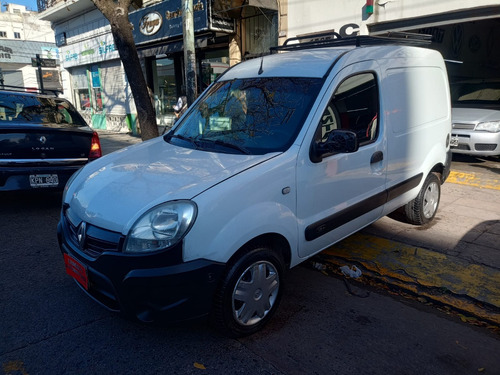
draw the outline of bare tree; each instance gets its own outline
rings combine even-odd
[[[124,67],[125,73],[129,82],[137,111],[138,121],[140,125],[142,140],[151,139],[159,135],[156,123],[156,117],[152,101],[141,67],[132,32],[132,28],[128,16],[128,10],[131,6],[132,0],[92,0],[95,5],[108,20],[111,26],[111,30],[114,40],[117,49]]]

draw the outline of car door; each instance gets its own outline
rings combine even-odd
[[[381,215],[386,198],[385,189],[387,161],[386,156],[386,142],[383,116],[380,112],[379,86],[376,62],[361,62],[349,66],[340,71],[331,82],[327,95],[322,100],[314,117],[314,129],[310,129],[301,149],[297,166],[297,212],[301,240],[299,246],[299,257],[308,257],[376,220]],[[312,142],[325,142],[329,132],[335,129],[349,130],[356,133],[359,147],[356,152],[327,154],[319,161],[311,157]]]

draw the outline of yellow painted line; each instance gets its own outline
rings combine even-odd
[[[397,286],[433,300],[449,305],[472,314],[478,317],[500,324],[500,271],[490,267],[470,263],[462,259],[422,248],[412,246],[362,233],[357,233],[322,252],[319,256],[330,266],[339,267],[345,265],[355,265],[362,270],[363,274]],[[488,304],[493,308],[485,308],[482,304]]]
[[[480,175],[481,174],[451,171],[449,176],[446,182],[465,185],[478,187],[487,189],[500,190],[500,179],[486,178]]]

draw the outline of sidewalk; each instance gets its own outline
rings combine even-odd
[[[500,326],[500,180],[489,178],[480,173],[459,173],[452,171],[447,182],[443,185],[440,206],[433,222],[427,227],[413,226],[385,217],[366,228],[331,247],[312,259],[316,263],[321,262],[328,270],[338,274],[341,266],[356,266],[363,272],[360,281],[374,280],[416,294],[421,298],[455,308],[470,317],[477,318]],[[98,130],[104,154],[141,142],[141,138],[127,134],[119,134]]]
[[[452,173],[451,178],[443,185],[440,206],[433,222],[428,227],[419,227],[399,222],[388,217],[384,217],[360,232],[349,237],[321,253],[318,257],[329,269],[339,274],[339,266],[357,266],[364,276],[360,280],[373,280],[397,287],[427,300],[452,307],[473,319],[477,318],[500,326],[500,182],[482,177],[473,178],[469,175],[468,184],[457,178],[457,173]]]

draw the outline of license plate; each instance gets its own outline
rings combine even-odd
[[[87,268],[74,258],[67,254],[64,254],[64,258],[66,269],[66,273],[72,277],[87,290],[89,285],[87,272]]]
[[[38,174],[36,175],[29,175],[30,186],[34,188],[43,187],[57,187],[59,184],[58,175],[56,174]]]
[[[457,137],[451,137],[450,144],[451,147],[457,147],[459,144],[459,138]]]

